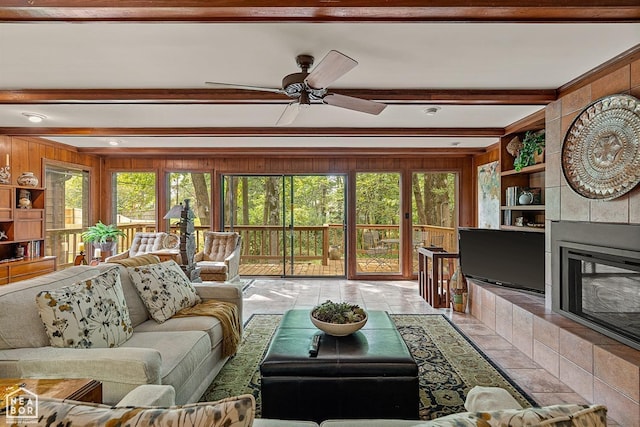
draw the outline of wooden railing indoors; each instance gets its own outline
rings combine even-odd
[[[283,255],[291,256],[292,252],[296,261],[318,262],[326,266],[331,252],[343,254],[344,230],[343,224],[326,224],[318,226],[296,226],[291,229],[285,229],[281,226],[256,225],[252,226],[234,226],[233,230],[241,234],[243,242],[241,263],[278,263],[283,259]],[[46,255],[57,255],[58,269],[72,265],[81,241],[82,228],[66,228],[47,230],[46,241]],[[452,253],[457,250],[457,240],[454,228],[419,225],[415,225],[413,247],[434,245],[440,247]],[[400,231],[398,225],[385,225],[359,224],[356,230],[356,256],[364,254],[367,248],[363,238],[363,231],[376,230],[381,240],[400,240]],[[127,251],[136,232],[156,232],[156,225],[152,223],[118,224],[127,237],[119,239],[116,253]],[[211,228],[208,226],[195,226],[196,248],[202,248],[204,241],[204,232]],[[178,233],[177,226],[171,226],[171,232]],[[391,250],[398,251],[401,245],[394,245]],[[92,249],[88,247],[86,253],[90,258]],[[293,247],[289,247],[288,243],[293,236]],[[287,240],[286,248],[283,238],[286,234]]]

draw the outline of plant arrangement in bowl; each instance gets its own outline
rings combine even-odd
[[[367,323],[367,312],[357,305],[344,302],[337,303],[327,300],[327,301],[315,307],[311,310],[310,317],[312,322],[317,328],[330,335],[337,336],[344,336],[352,334],[362,328]]]

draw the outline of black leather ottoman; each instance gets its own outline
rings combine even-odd
[[[309,318],[309,310],[289,310],[284,316],[280,325],[260,366],[261,380],[262,418],[310,420],[319,423],[325,419],[348,418],[383,418],[418,419],[419,401],[418,368],[401,336],[387,313],[383,311],[368,311],[368,323],[359,331],[347,337],[335,337],[324,334],[313,326]],[[321,341],[317,357],[310,357],[308,350],[314,334],[321,334]]]

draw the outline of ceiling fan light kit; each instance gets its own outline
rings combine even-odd
[[[35,123],[39,123],[45,120],[47,118],[44,115],[35,113],[30,113],[24,112],[26,113],[22,113],[30,122]]]
[[[283,94],[295,100],[288,105],[276,123],[277,126],[287,125],[293,123],[300,109],[310,106],[312,102],[322,102],[329,105],[375,115],[379,114],[386,108],[385,104],[369,100],[332,93],[328,93],[327,86],[358,65],[357,61],[335,50],[331,50],[310,73],[309,70],[314,62],[314,56],[304,54],[296,56],[296,63],[301,68],[301,72],[293,73],[283,77],[281,89],[254,86],[212,82],[205,82],[211,85],[228,88],[274,92]]]

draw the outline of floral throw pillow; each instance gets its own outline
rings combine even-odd
[[[70,427],[78,426],[82,427],[97,426],[143,426],[166,427],[251,427],[255,414],[255,400],[253,396],[248,394],[228,398],[214,402],[205,402],[165,408],[159,407],[111,407],[104,405],[40,397],[38,403],[38,419],[47,420],[52,425]]]
[[[599,427],[606,427],[606,407],[602,405],[590,405],[564,404],[543,407],[482,412],[465,412],[442,417],[423,423],[417,424],[413,427],[475,427],[479,426],[488,427],[528,427],[532,426],[543,427],[576,427],[580,426]]]
[[[107,348],[119,346],[131,337],[133,330],[117,268],[112,268],[103,272],[97,276],[79,283],[53,290],[39,292],[36,297],[39,313],[52,346],[57,347],[88,348]]]
[[[194,287],[180,267],[175,261],[171,260],[162,263],[131,267],[126,268],[140,296],[153,319],[161,324],[183,308],[191,307],[201,301]]]

